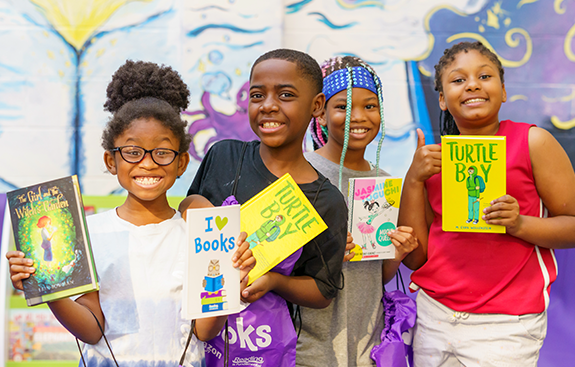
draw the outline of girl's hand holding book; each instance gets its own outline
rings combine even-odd
[[[355,243],[353,243],[353,238],[350,232],[348,232],[347,235],[346,246],[345,251],[346,249],[345,255],[343,261],[344,262],[350,261],[355,255],[355,253],[351,251],[355,248]]]
[[[491,202],[489,207],[487,207],[483,210],[484,214],[482,218],[487,224],[498,225],[502,225],[506,227],[506,231],[508,234],[515,235],[518,231],[522,223],[522,219],[518,202],[515,198],[510,195],[505,195],[492,201]]]
[[[392,243],[396,249],[396,255],[394,261],[400,262],[410,253],[418,247],[419,243],[417,238],[415,235],[413,228],[406,226],[400,226],[395,230],[388,232],[388,236],[390,237]]]
[[[19,290],[23,290],[22,280],[30,277],[30,274],[34,273],[36,269],[32,266],[34,260],[25,258],[25,253],[18,251],[10,251],[6,253],[6,257],[9,261],[10,277],[14,288]]]

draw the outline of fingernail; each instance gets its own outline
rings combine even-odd
[[[25,261],[26,265],[32,265],[33,262],[32,259],[26,259]]]
[[[27,269],[31,272],[33,272],[35,269],[36,268],[30,267]]]

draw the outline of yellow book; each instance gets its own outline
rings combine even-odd
[[[257,262],[255,267],[249,273],[249,284],[266,273],[326,229],[327,225],[289,174],[286,174],[280,178],[242,205],[240,210],[241,222],[241,231],[245,231],[248,236],[246,240],[250,243],[250,247]]]
[[[443,231],[462,232],[505,233],[505,226],[487,224],[482,218],[484,208],[489,207],[491,201],[506,194],[506,141],[504,136],[471,136],[442,136],[442,163],[441,167],[442,183],[442,227]]]

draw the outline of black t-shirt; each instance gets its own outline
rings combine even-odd
[[[296,263],[293,271],[293,275],[305,275],[313,277],[322,295],[328,299],[334,298],[338,290],[343,286],[341,271],[347,236],[347,208],[343,197],[339,190],[328,181],[322,174],[318,172],[318,179],[311,183],[298,185],[323,219],[328,228],[313,240],[304,245],[301,257]],[[224,200],[232,194],[244,142],[235,140],[223,140],[213,145],[204,158],[188,191],[188,195],[197,194],[204,196],[215,206],[221,205]],[[260,145],[258,140],[247,143],[243,156],[243,161],[239,173],[235,196],[241,205],[278,179],[267,168],[263,162],[259,153]]]

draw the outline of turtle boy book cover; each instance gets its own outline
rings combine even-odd
[[[260,277],[314,238],[328,227],[294,180],[289,174],[285,174],[241,206],[241,230],[246,232],[248,236],[246,240],[250,243],[250,248],[256,260],[256,266],[250,271],[248,285]]]
[[[99,286],[84,214],[81,194],[77,176],[69,176],[63,178],[34,185],[9,192],[7,194],[16,248],[34,261],[35,273],[23,281],[24,294],[29,307],[46,302],[98,290]]]
[[[395,177],[366,177],[364,178],[350,178],[348,189],[348,205],[349,215],[348,230],[352,235],[355,245],[353,251],[356,255],[349,261],[360,261],[390,259],[395,258],[395,247],[387,234],[391,230],[396,229],[401,195],[402,179]]]
[[[187,254],[186,275],[184,279],[183,300],[183,317],[189,319],[195,319],[232,314],[241,311],[240,304],[240,270],[232,267],[232,257],[237,249],[237,239],[240,233],[240,205],[231,205],[219,207],[191,209],[187,210],[187,224],[189,243]]]
[[[506,141],[504,136],[442,136],[442,162],[441,166],[442,188],[442,227],[443,231],[462,232],[505,233],[505,226],[487,224],[482,218],[483,209],[489,206],[491,201],[506,194]]]

